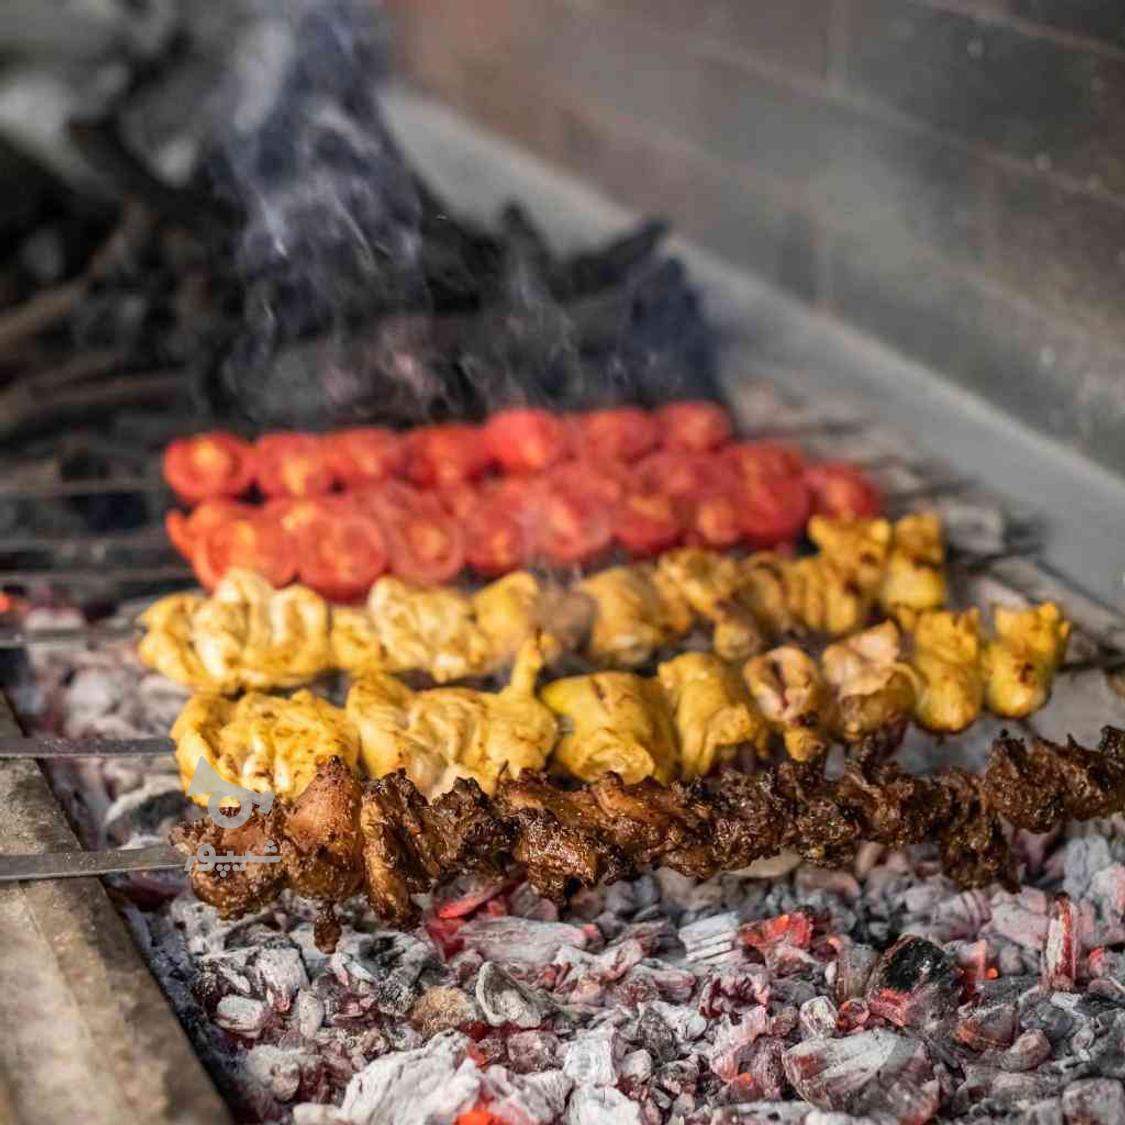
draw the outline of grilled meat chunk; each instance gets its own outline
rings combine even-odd
[[[896,848],[934,840],[947,874],[965,886],[1015,882],[1015,867],[1003,823],[1042,833],[1067,818],[1101,817],[1125,810],[1125,732],[1107,727],[1097,750],[1001,737],[994,745],[986,771],[978,776],[954,769],[928,777],[906,776],[894,764],[851,761],[840,778],[830,779],[816,766],[788,761],[750,775],[729,770],[710,780],[662,785],[649,778],[631,786],[612,774],[582,788],[566,789],[537,773],[502,779],[493,798],[465,779],[429,802],[401,772],[363,785],[339,760],[324,762],[304,795],[230,830],[202,821],[180,826],[173,838],[188,853],[207,842],[218,852],[265,854],[270,844],[280,849],[281,861],[223,875],[195,866],[191,882],[198,895],[228,917],[259,908],[286,887],[333,903],[363,887],[373,907],[388,925],[408,925],[418,916],[413,897],[462,872],[501,873],[512,862],[522,865],[531,884],[544,893],[562,897],[574,885],[590,885],[660,864],[701,879],[789,849],[816,864],[847,862],[864,840]]]

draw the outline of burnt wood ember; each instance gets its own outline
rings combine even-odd
[[[1125,732],[1106,727],[1098,750],[998,737],[982,775],[952,769],[926,778],[904,775],[895,765],[853,760],[838,779],[829,779],[816,767],[788,762],[750,775],[729,770],[707,781],[663,786],[650,780],[629,787],[613,774],[584,788],[566,789],[538,773],[501,781],[492,800],[463,778],[447,793],[427,802],[402,772],[364,784],[336,759],[323,763],[302,796],[229,830],[202,819],[179,826],[174,839],[188,854],[208,843],[219,853],[262,854],[274,846],[283,862],[226,874],[194,869],[191,882],[198,895],[229,917],[259,908],[286,888],[313,898],[342,901],[363,888],[375,912],[389,925],[406,926],[418,917],[412,896],[466,871],[498,876],[514,862],[537,891],[558,901],[574,890],[660,866],[700,880],[746,867],[758,859],[791,850],[810,863],[837,866],[853,858],[864,841],[894,848],[935,840],[945,872],[963,886],[1017,885],[1015,861],[1003,825],[1042,832],[1068,819],[1089,820],[1125,810]],[[875,992],[867,998],[879,1014],[905,1026],[916,1019],[904,981],[924,978],[932,995],[924,1003],[929,1012],[947,992],[952,970],[943,954],[909,941],[875,968]],[[1074,945],[1064,905],[1059,907],[1055,980],[1065,979]],[[775,943],[779,935],[758,935],[750,941]],[[809,924],[796,916],[790,924],[807,933]]]
[[[469,416],[509,402],[576,407],[625,401],[717,396],[712,336],[681,266],[660,252],[663,226],[650,222],[605,246],[571,256],[555,255],[528,215],[512,205],[492,231],[463,220],[418,177],[383,120],[376,91],[385,67],[385,35],[374,5],[353,0],[286,0],[270,6],[238,0],[214,12],[171,0],[164,41],[109,98],[91,99],[90,117],[70,122],[69,141],[98,177],[100,195],[0,146],[0,182],[33,186],[32,203],[0,214],[0,434],[12,450],[40,435],[58,435],[75,422],[160,405],[166,418],[196,415],[199,425],[315,427],[366,421],[399,424]]]

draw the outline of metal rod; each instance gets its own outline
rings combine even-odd
[[[45,853],[0,856],[0,883],[23,881],[97,876],[143,871],[184,870],[186,860],[182,853],[168,845],[155,845],[150,847],[104,851],[65,851]]]
[[[152,525],[133,530],[89,535],[30,534],[0,537],[0,553],[7,555],[19,552],[44,551],[91,554],[112,549],[149,549],[169,546],[166,534],[162,527]]]
[[[92,496],[119,493],[125,494],[159,492],[165,491],[166,486],[159,476],[125,476],[83,480],[34,482],[22,482],[16,481],[0,482],[0,497],[16,499],[42,499]]]
[[[194,579],[192,569],[184,565],[168,564],[159,566],[141,567],[132,570],[121,567],[109,568],[70,568],[0,571],[0,587],[11,585],[30,585],[38,583],[57,585],[85,585],[100,586],[116,583],[143,583]]]
[[[126,638],[140,634],[141,628],[136,622],[129,621],[116,624],[101,624],[82,627],[62,627],[49,629],[21,630],[0,630],[0,650],[22,649],[45,645],[75,644],[79,645]]]
[[[97,757],[156,756],[175,752],[175,744],[172,739],[165,737],[145,737],[118,739],[71,739],[47,735],[38,735],[30,737],[0,737],[0,759],[24,758],[47,759],[67,759]]]

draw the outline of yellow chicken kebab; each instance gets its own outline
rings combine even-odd
[[[559,737],[554,714],[535,696],[535,682],[543,661],[537,640],[528,640],[520,650],[509,684],[499,692],[486,692],[452,686],[414,692],[392,676],[375,672],[358,680],[349,692],[345,711],[359,732],[363,763],[368,774],[377,778],[402,768],[423,793],[431,797],[449,789],[458,777],[471,778],[491,795],[502,773],[514,776],[524,770],[543,768]]]
[[[612,771],[629,784],[650,776],[666,783],[677,775],[676,737],[671,711],[658,682],[625,672],[605,672],[565,678],[547,685],[540,693],[541,700],[557,715],[562,733],[551,764],[584,781],[593,781]]]
[[[831,693],[813,658],[796,646],[789,645],[776,648],[747,662],[742,672],[755,703],[771,727],[781,735],[786,751],[793,759],[803,762],[821,757],[830,747],[834,711]]]
[[[679,743],[679,774],[685,781],[705,776],[720,765],[734,761],[741,747],[748,746],[760,754],[765,754],[769,736],[769,727],[751,699],[737,672],[717,656],[705,653],[685,653],[658,666],[658,678],[671,708]]]
[[[1024,609],[1017,609],[998,606],[994,608],[993,619],[996,636],[985,648],[983,661],[986,684],[986,700],[990,711],[1005,717],[1025,717],[1046,704],[1054,677],[1064,658],[1070,633],[1070,626],[1056,605],[1050,602]]]

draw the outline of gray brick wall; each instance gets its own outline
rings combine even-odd
[[[886,340],[1118,470],[1125,470],[1125,8],[1121,0],[389,0],[396,22],[401,67],[416,83],[549,158],[570,167],[627,204],[666,215],[687,235],[767,276],[796,295]]]

